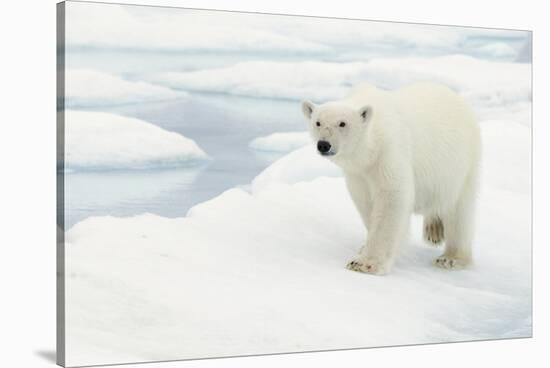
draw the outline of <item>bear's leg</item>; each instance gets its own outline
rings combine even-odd
[[[444,228],[442,220],[437,216],[424,216],[424,230],[423,232],[424,240],[430,244],[435,246],[439,245],[444,239]]]
[[[411,211],[411,199],[407,196],[403,196],[404,193],[385,193],[387,196],[380,196],[374,201],[372,211],[373,211],[366,246],[361,249],[360,253],[355,259],[348,263],[347,268],[351,270],[356,271],[374,274],[384,274],[389,272],[393,263],[398,246],[403,241],[407,234]]]
[[[472,260],[472,246],[475,210],[475,203],[477,184],[474,177],[474,180],[467,181],[462,194],[454,208],[443,216],[443,224],[445,231],[446,245],[444,253],[435,260],[435,264],[440,267],[448,269],[459,269],[468,266]]]
[[[345,180],[349,193],[356,208],[360,215],[364,225],[368,232],[370,227],[371,219],[370,215],[372,211],[372,199],[371,199],[368,191],[368,187],[366,183],[362,178],[355,175],[351,175],[347,174],[349,175],[345,175]]]

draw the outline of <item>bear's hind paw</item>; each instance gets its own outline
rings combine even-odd
[[[426,242],[431,245],[436,246],[440,245],[444,238],[444,227],[442,222],[440,218],[437,217],[429,220],[425,220],[424,225],[424,230],[423,235]]]

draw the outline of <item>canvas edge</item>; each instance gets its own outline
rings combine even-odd
[[[65,246],[64,186],[64,170],[65,132],[65,120],[64,115],[65,105],[64,101],[65,91],[65,26],[66,22],[65,15],[65,2],[56,3],[56,364],[64,367],[66,363],[65,344],[66,344],[65,327]]]

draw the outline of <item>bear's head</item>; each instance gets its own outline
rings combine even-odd
[[[357,148],[364,142],[365,132],[372,115],[372,110],[371,106],[363,106],[360,110],[340,102],[333,102],[317,105],[309,101],[302,102],[302,110],[308,122],[310,133],[316,145],[318,153],[331,159],[340,158],[344,158],[355,153]]]

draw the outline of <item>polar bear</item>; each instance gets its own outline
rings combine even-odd
[[[408,233],[408,225],[412,213],[421,214],[424,220],[424,239],[430,243],[439,244],[445,240],[445,252],[434,261],[435,265],[449,269],[463,268],[471,263],[475,205],[478,184],[481,143],[479,127],[472,110],[461,97],[446,87],[435,83],[418,83],[392,91],[383,90],[371,85],[359,85],[344,99],[317,105],[309,101],[302,102],[302,110],[309,123],[309,130],[319,153],[342,168],[348,190],[368,232],[366,244],[360,249],[358,256],[347,265],[347,269],[374,274],[384,274],[391,270],[399,245]]]

